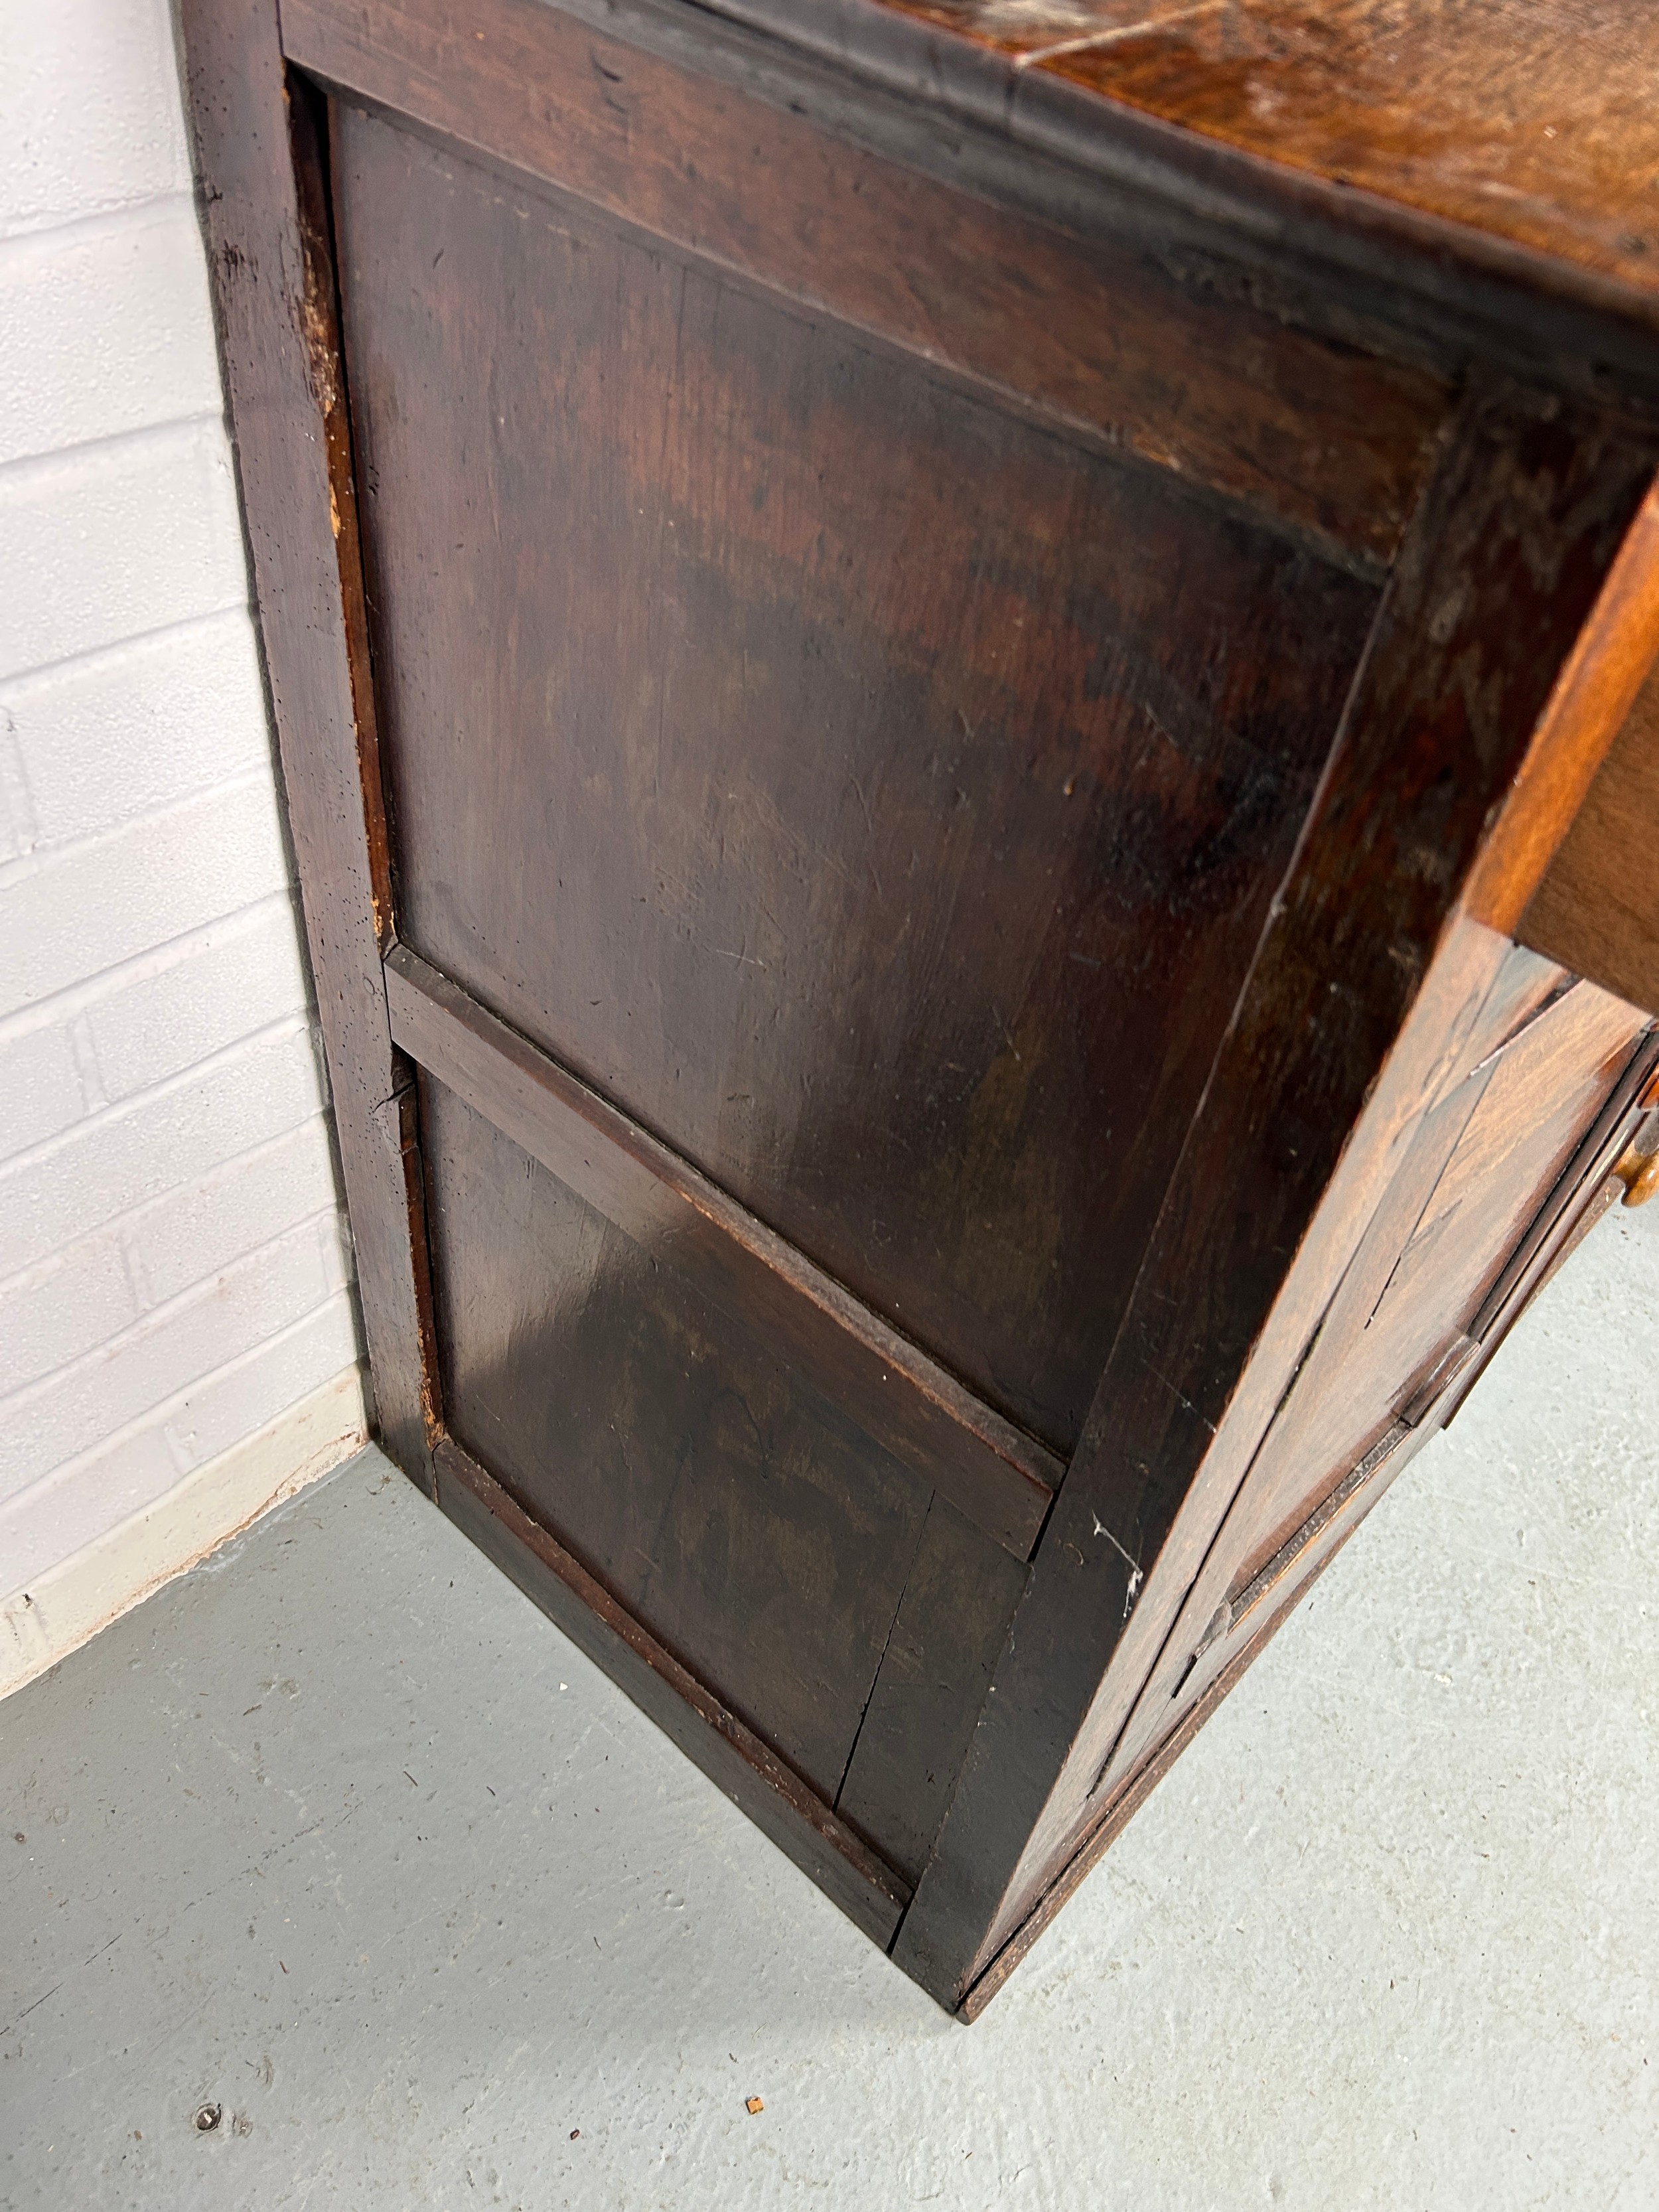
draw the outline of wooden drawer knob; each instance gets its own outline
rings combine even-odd
[[[1612,1172],[1626,1186],[1622,1202],[1625,1206],[1637,1206],[1644,1203],[1659,1190],[1659,1152],[1646,1156],[1632,1149],[1626,1153]]]

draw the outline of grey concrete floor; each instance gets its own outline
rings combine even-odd
[[[1134,2208],[1134,2212],[1579,2206],[1618,2212],[1659,2205],[1659,1206],[1600,1229],[1517,1333],[1458,1425],[1418,1462],[975,2028],[953,2026],[870,1947],[379,1456],[367,1454],[0,1708],[0,2203],[27,2208]]]

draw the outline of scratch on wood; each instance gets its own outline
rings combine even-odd
[[[1098,1517],[1097,1514],[1091,1514],[1095,1534],[1106,1538],[1130,1569],[1122,1616],[1127,1620],[1144,1580],[1144,1572],[1127,1550]]]
[[[1183,1408],[1194,1415],[1212,1436],[1218,1433],[1216,1425],[1203,1415],[1200,1409],[1159,1370],[1154,1368],[1150,1370],[1157,1380],[1164,1384]]]
[[[1178,9],[1164,15],[1147,17],[1132,24],[1083,34],[1013,57],[1013,68],[1019,72],[1073,53],[1121,43],[1159,31],[1182,21],[1223,11],[1231,0],[1198,0],[1198,4]]]

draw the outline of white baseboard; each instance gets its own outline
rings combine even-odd
[[[362,1373],[356,1367],[343,1371],[257,1431],[196,1468],[159,1498],[0,1603],[0,1698],[36,1678],[168,1581],[188,1571],[278,1504],[328,1473],[366,1443],[367,1424]]]

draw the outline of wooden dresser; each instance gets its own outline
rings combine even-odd
[[[941,2003],[972,2016],[1419,1444],[1449,1418],[1525,1302],[1603,1207],[1655,1182],[1659,936],[1659,14],[1644,0],[183,0],[187,73],[258,601],[330,1069],[382,1442],[410,1475]]]

